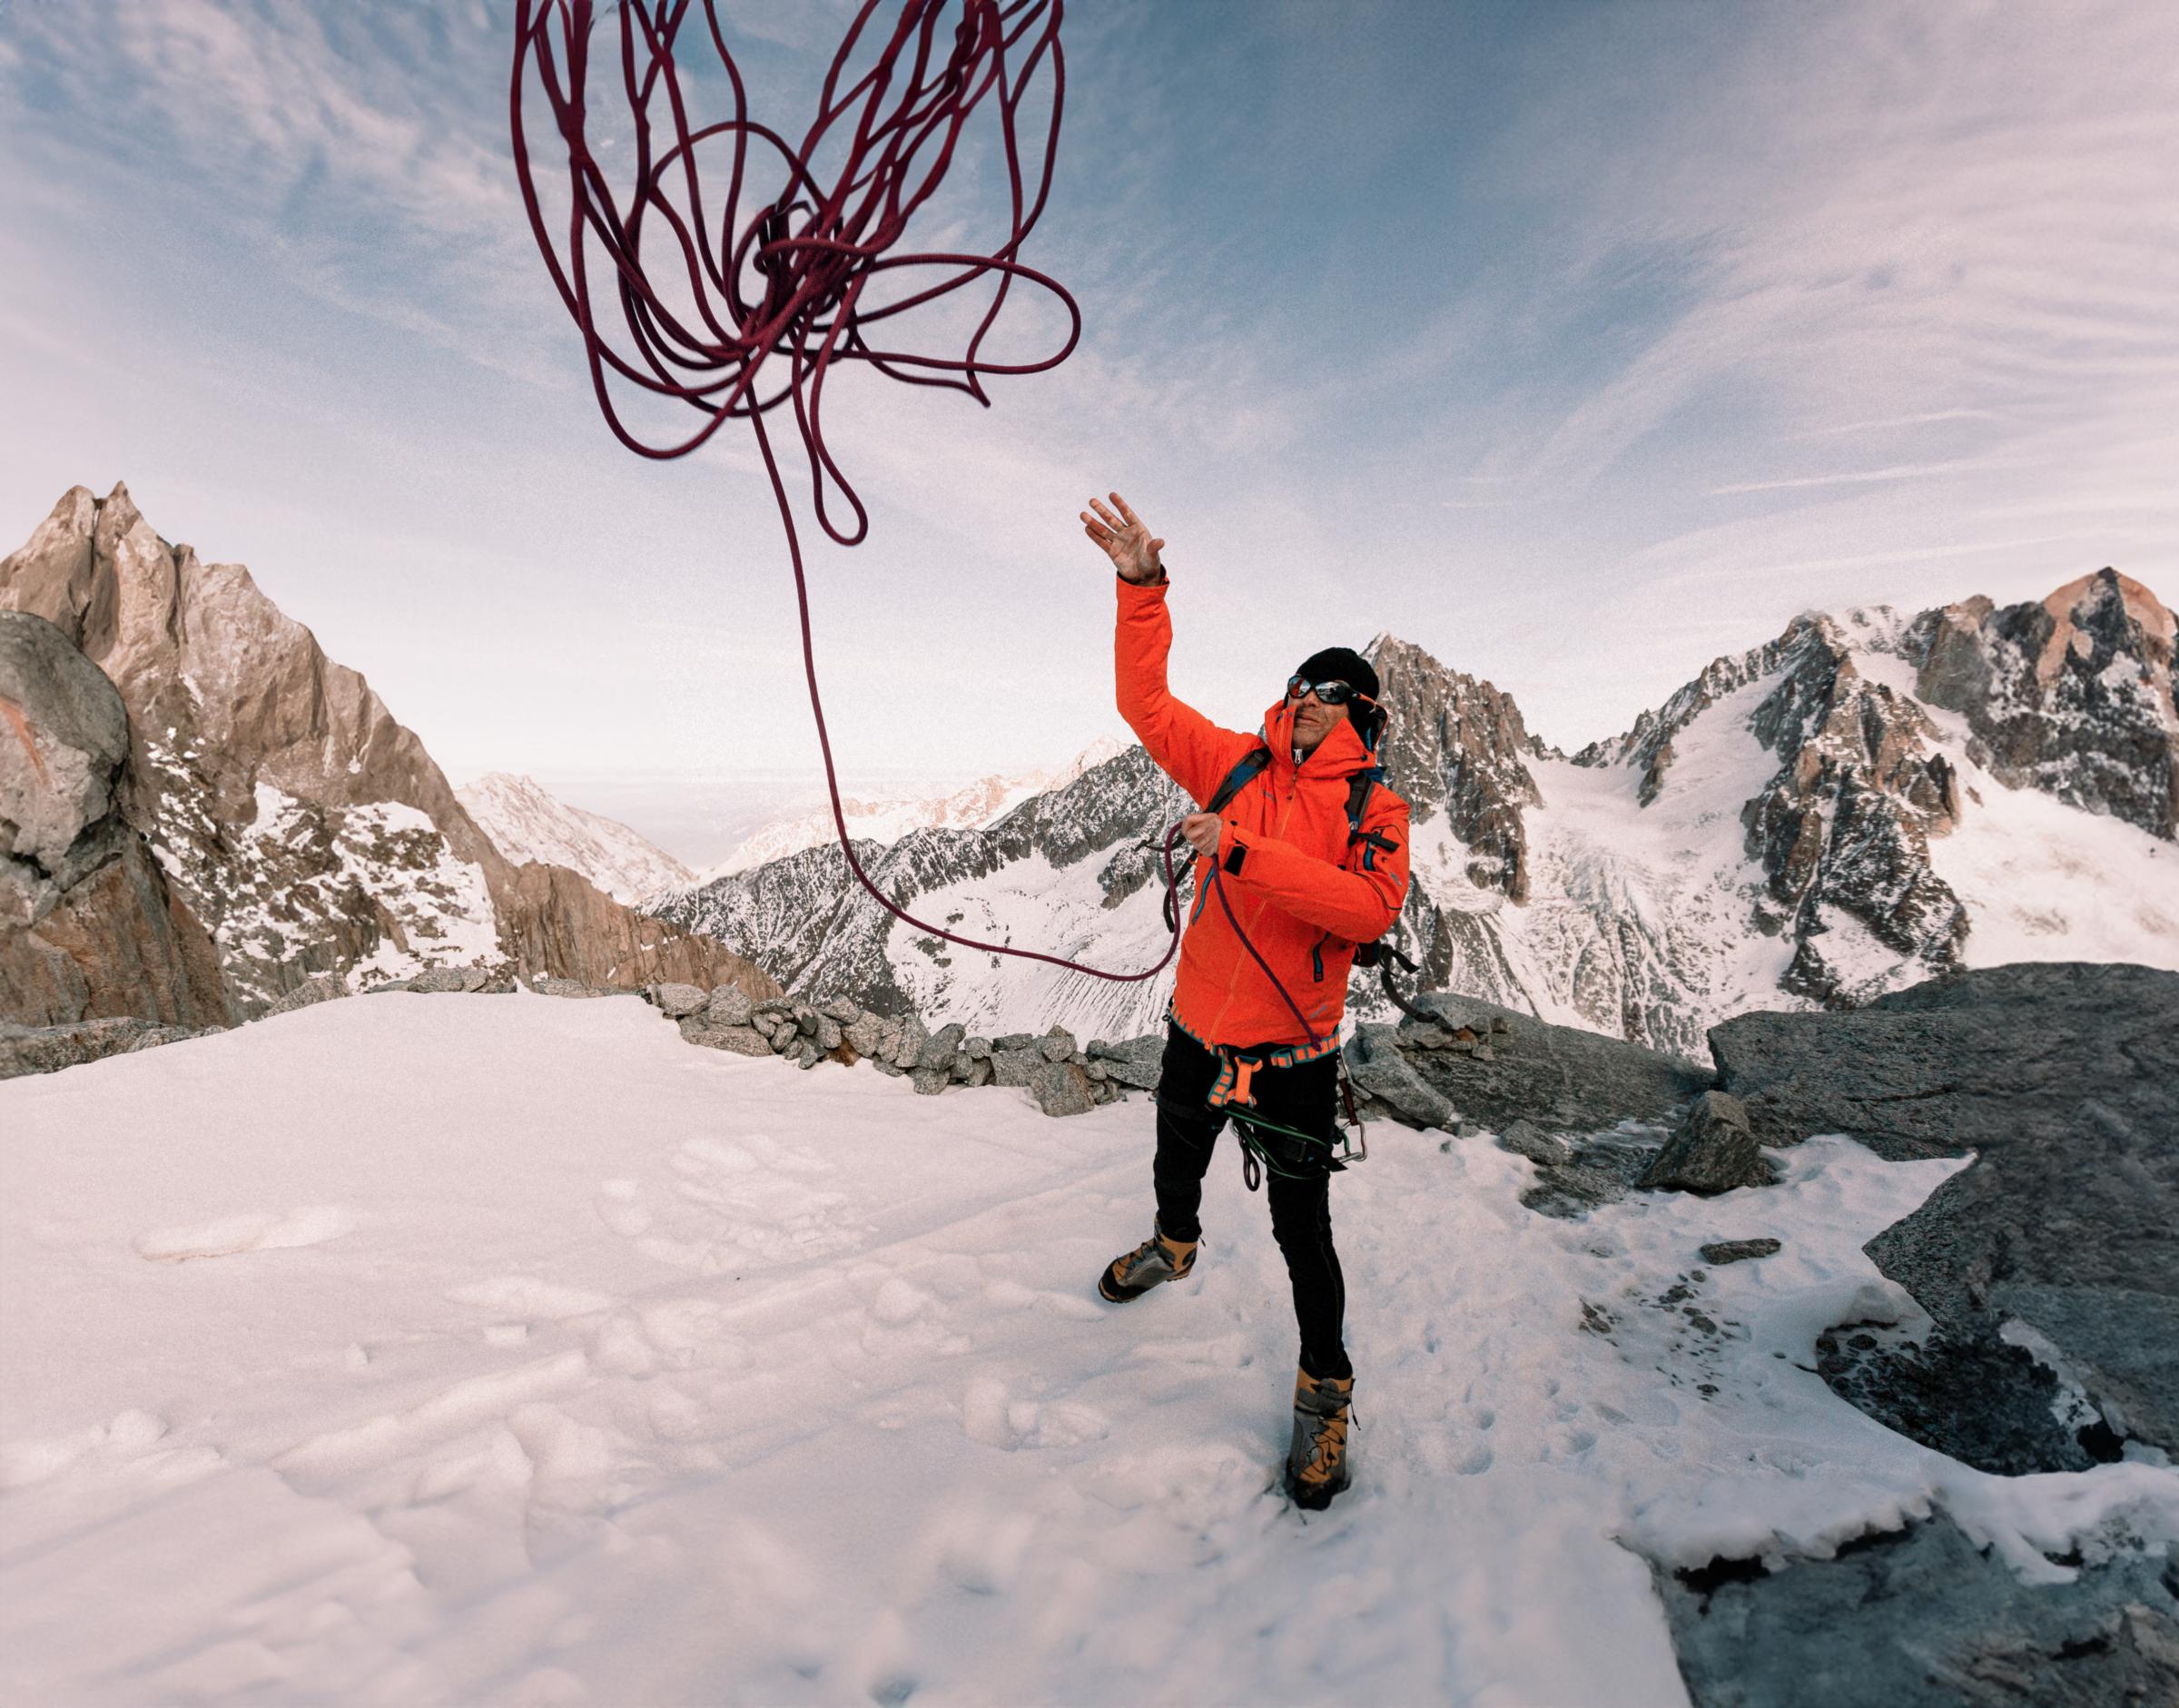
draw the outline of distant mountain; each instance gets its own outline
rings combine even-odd
[[[472,820],[417,736],[397,722],[360,675],[328,659],[309,630],[281,613],[239,565],[202,564],[192,548],[162,539],[119,486],[103,501],[80,486],[65,495],[24,548],[0,561],[0,1021],[35,1025],[122,1014],[195,1026],[251,1019],[319,972],[364,983],[447,964],[613,984],[673,977],[770,991],[764,974],[714,941],[632,912],[565,866],[509,863]]]
[[[1033,795],[1066,785],[1088,769],[1118,755],[1124,744],[1104,736],[1057,769],[985,777],[943,795],[864,798],[843,796],[842,807],[852,838],[888,846],[918,829],[977,829],[989,825]],[[744,840],[728,857],[683,882],[685,886],[700,886],[807,849],[834,844],[837,832],[829,804],[767,824]]]
[[[1887,609],[1804,616],[1765,647],[1718,660],[1622,736],[1568,757],[1531,735],[1512,697],[1391,636],[1372,644],[1392,720],[1385,756],[1391,781],[1415,806],[1414,880],[1401,933],[1428,982],[1666,1049],[1693,1051],[1709,1024],[1750,1008],[1847,1007],[1950,968],[2024,960],[2126,960],[2179,968],[2179,716],[2173,712],[2173,615],[2141,584],[2105,569],[2031,603],[1999,609],[1979,598],[1906,619]],[[933,922],[1120,971],[1147,967],[1164,949],[1153,857],[1137,845],[1183,810],[1178,795],[1134,747],[975,830],[923,828],[865,854],[875,880]],[[1055,1021],[1118,1037],[1154,1025],[1168,983],[1107,984],[1038,964],[961,951],[892,921],[849,880],[837,852],[821,846],[707,882],[660,904],[666,915],[735,945],[796,992],[844,991],[987,1027],[1038,1029]],[[1362,1012],[1384,1006],[1374,984],[1356,982]]]
[[[491,772],[456,791],[458,799],[502,854],[515,864],[537,861],[570,868],[620,902],[633,905],[690,883],[695,875],[689,868],[625,824],[558,800],[529,776]]]

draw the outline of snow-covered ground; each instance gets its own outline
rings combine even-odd
[[[1569,1224],[1519,1206],[1533,1167],[1481,1137],[1375,1130],[1372,1160],[1335,1181],[1358,1379],[1356,1489],[1322,1515],[1297,1515],[1275,1492],[1294,1362],[1285,1282],[1263,1210],[1222,1157],[1204,1209],[1208,1244],[1192,1279],[1119,1310],[1093,1298],[1097,1269],[1149,1230],[1147,1099],[1057,1121],[1006,1090],[916,1098],[902,1081],[694,1050],[638,1001],[394,995],[333,1002],[212,1038],[0,1085],[0,1698],[29,1703],[297,1700],[426,1703],[1416,1702],[1630,1704],[1684,1700],[1645,1560],[1812,1552],[1938,1504],[2028,1575],[2066,1577],[2044,1554],[2179,1534],[2179,1474],[2138,1461],[2074,1475],[1995,1479],[1910,1444],[1838,1400],[1805,1365],[1822,1327],[1913,1311],[1859,1251],[1958,1164],[1886,1164],[1850,1141],[1816,1140],[1788,1154],[1786,1185],[1711,1200],[1643,1195]],[[1704,1239],[1781,1238],[1781,1255],[1690,1278]]]

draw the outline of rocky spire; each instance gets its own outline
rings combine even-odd
[[[1922,615],[1908,637],[1918,668],[1916,690],[1928,704],[1962,714],[1969,726],[1969,755],[2007,786],[2036,788],[2068,803],[2127,821],[2167,841],[2179,837],[2179,722],[2173,681],[2174,616],[2142,584],[2106,568],[2061,587],[2043,600],[1998,608],[1980,597]]]
[[[41,617],[113,686],[126,716],[128,758],[114,784],[124,819],[148,847],[173,899],[212,941],[231,1017],[251,1018],[316,973],[336,971],[383,975],[427,965],[487,963],[602,984],[679,977],[772,989],[764,975],[717,944],[631,913],[571,873],[510,865],[472,820],[417,736],[398,723],[361,675],[327,658],[310,630],[281,611],[240,565],[202,563],[192,548],[161,538],[119,484],[104,500],[74,488],[19,550],[0,561],[0,607]],[[93,955],[80,970],[87,988],[114,974]],[[78,993],[85,1012],[119,1012],[95,996]]]

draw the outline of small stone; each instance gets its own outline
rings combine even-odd
[[[853,1022],[861,1017],[863,1012],[860,1005],[852,998],[843,995],[832,998],[817,1004],[820,1014],[835,1022],[843,1027]]]
[[[262,1018],[271,1018],[326,1001],[345,997],[348,993],[342,976],[335,972],[320,974],[294,988],[272,1003]]]
[[[1057,1062],[1068,1061],[1077,1054],[1077,1047],[1072,1034],[1056,1025],[1040,1042],[1040,1047],[1046,1059],[1050,1061]]]
[[[841,1022],[831,1015],[821,1012],[817,1017],[814,1038],[821,1050],[829,1052],[841,1047],[843,1041],[843,1032]]]
[[[971,1035],[964,1040],[962,1047],[966,1054],[975,1060],[988,1059],[992,1051],[992,1042],[988,1037]]]
[[[910,1075],[914,1091],[922,1095],[937,1095],[944,1090],[950,1081],[950,1071],[942,1067],[917,1067]]]
[[[958,1053],[965,1033],[965,1028],[958,1023],[949,1023],[929,1035],[918,1053],[913,1065],[918,1068],[950,1069],[951,1059]]]
[[[957,1083],[966,1083],[975,1059],[963,1052],[955,1053],[949,1069],[951,1078]]]
[[[901,1018],[894,1049],[891,1053],[891,1061],[904,1070],[915,1067],[931,1035],[920,1017],[912,1012]]]
[[[1091,1081],[1082,1069],[1070,1061],[1049,1060],[1032,1071],[1029,1087],[1045,1115],[1063,1116],[1087,1112],[1096,1105]]]
[[[675,982],[654,984],[646,989],[646,997],[668,1018],[679,1020],[705,1006],[708,995],[702,988],[690,983]]]
[[[1040,1042],[1037,1035],[1024,1032],[1018,1032],[1001,1035],[992,1040],[993,1052],[1020,1050],[1037,1045]]]
[[[754,1012],[760,1012],[760,1005],[754,1005],[746,993],[731,984],[715,989],[704,1002],[702,1012],[708,1022],[723,1026],[739,1026],[748,1024]],[[761,1012],[768,1017],[776,1015],[781,1010],[767,1003],[761,1005]]]
[[[1091,1045],[1090,1055],[1105,1067],[1109,1079],[1119,1084],[1143,1090],[1155,1090],[1161,1079],[1164,1041],[1162,1036],[1145,1035],[1119,1043],[1101,1042]]]
[[[1048,1064],[1040,1049],[999,1050],[995,1047],[991,1058],[994,1082],[1002,1087],[1028,1087],[1034,1071]]]
[[[993,1080],[993,1069],[991,1058],[986,1056],[969,1058],[969,1068],[964,1083],[972,1088],[989,1085]]]
[[[1092,1059],[1086,1063],[1085,1071],[1089,1078],[1094,1082],[1103,1083],[1108,1081],[1109,1077],[1109,1069],[1103,1060]]]
[[[409,980],[409,988],[420,993],[475,993],[488,980],[489,975],[485,969],[474,966],[429,968]]]
[[[797,1054],[802,1042],[799,1032],[790,1019],[784,1024],[777,1023],[781,1017],[774,1016],[774,1026],[771,1038],[771,1046],[775,1052],[783,1056]]]
[[[690,1015],[678,1022],[682,1037],[690,1043],[750,1056],[763,1056],[774,1053],[774,1044],[754,1027],[724,1027],[709,1025],[701,1015]]]
[[[1512,1031],[1510,1022],[1502,1016],[1493,1016],[1490,1024],[1490,1030],[1494,1034],[1508,1035]]]
[[[1542,1166],[1559,1167],[1572,1160],[1572,1147],[1563,1139],[1546,1132],[1533,1123],[1523,1119],[1516,1119],[1497,1135],[1497,1142],[1503,1149],[1528,1158]]]
[[[827,1052],[813,1038],[804,1037],[796,1047],[795,1065],[804,1071],[810,1070],[824,1058]]]
[[[1782,1249],[1780,1239],[1770,1238],[1709,1242],[1700,1247],[1701,1254],[1708,1264],[1718,1266],[1770,1256]]]
[[[1772,1183],[1777,1177],[1773,1166],[1762,1153],[1750,1128],[1746,1108],[1740,1099],[1723,1091],[1709,1091],[1695,1099],[1680,1128],[1635,1182],[1643,1189],[1683,1190],[1705,1194]]]
[[[882,1017],[866,1012],[842,1026],[843,1038],[861,1057],[873,1058],[889,1054],[892,1033],[890,1024]]]
[[[792,1016],[799,1032],[807,1037],[814,1037],[819,1016],[814,1007],[806,1002],[796,1002],[792,1009]]]
[[[1470,1053],[1474,1060],[1487,1061],[1495,1060],[1495,1051],[1489,1044],[1477,1043],[1474,1046]]]

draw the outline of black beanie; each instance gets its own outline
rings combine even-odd
[[[1307,682],[1342,680],[1373,701],[1378,697],[1379,684],[1375,670],[1357,653],[1346,647],[1329,647],[1314,654],[1300,666],[1297,673]]]

